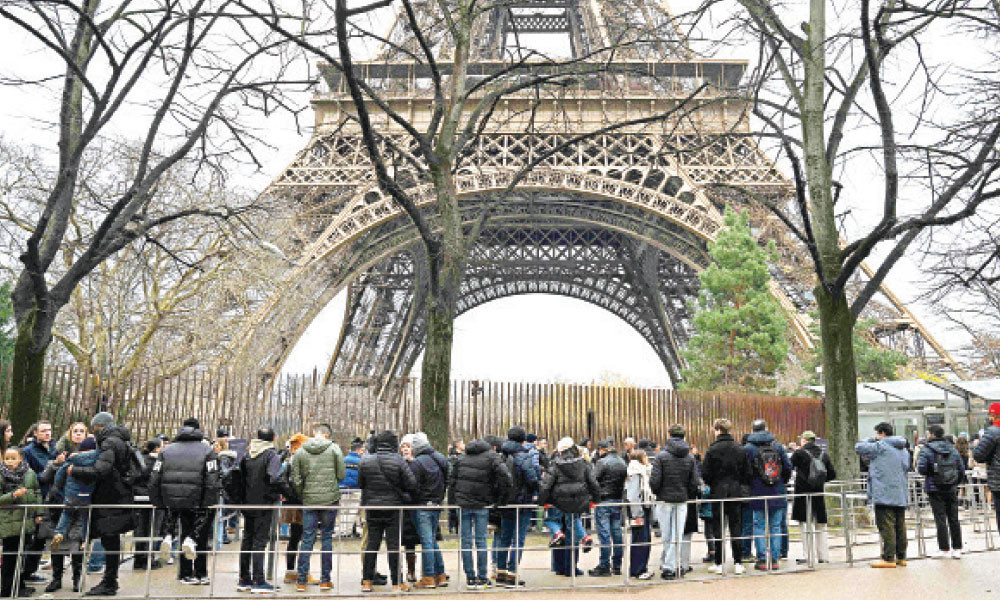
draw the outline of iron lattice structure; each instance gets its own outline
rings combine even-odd
[[[759,194],[789,196],[792,185],[756,144],[738,93],[746,62],[701,59],[693,55],[673,24],[669,10],[652,0],[516,0],[504,3],[478,22],[470,78],[489,76],[506,66],[514,33],[564,34],[571,55],[583,60],[598,47],[617,46],[614,63],[602,73],[579,78],[577,86],[562,86],[542,103],[531,91],[507,95],[495,110],[496,128],[477,138],[457,180],[464,220],[472,224],[489,203],[491,216],[470,257],[458,308],[460,314],[492,300],[525,293],[560,294],[593,303],[621,317],[649,342],[676,383],[684,363],[680,353],[692,332],[688,309],[698,290],[697,273],[708,264],[707,246],[721,226],[724,205],[740,202],[727,191],[738,187]],[[294,343],[336,293],[347,288],[346,312],[326,378],[378,380],[386,390],[391,380],[408,375],[423,346],[426,281],[422,244],[406,215],[374,184],[372,167],[353,120],[349,96],[338,73],[327,72],[329,91],[315,97],[316,131],[308,144],[265,192],[296,208],[313,227],[314,238],[274,292],[262,301],[249,325],[235,340],[236,359],[254,369],[276,374]],[[420,127],[429,121],[432,105],[428,66],[410,60],[402,49],[418,50],[405,18],[399,15],[386,36],[391,42],[377,59],[356,65],[359,73],[391,107]],[[777,240],[781,258],[772,268],[772,291],[789,317],[799,347],[812,347],[810,320],[812,276],[808,260],[776,221],[759,212],[753,220],[764,238]],[[956,367],[955,363],[899,299],[886,289],[873,305],[882,342],[936,367]],[[700,97],[720,98],[680,117],[599,135],[556,151],[531,171],[512,193],[492,203],[519,169],[556,148],[574,134],[674,108],[697,87]],[[413,148],[412,142],[401,128],[372,106],[386,148]],[[415,2],[419,22],[432,39],[439,22],[434,2]],[[416,181],[410,192],[433,217],[433,189]],[[449,76],[447,40],[443,41],[438,67]]]

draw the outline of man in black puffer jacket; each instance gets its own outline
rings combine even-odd
[[[467,578],[468,586],[473,589],[483,589],[488,583],[487,575],[488,559],[486,537],[490,506],[501,504],[510,492],[512,481],[508,468],[488,443],[482,440],[474,440],[465,447],[465,454],[460,456],[450,471],[448,490],[448,503],[461,507],[460,526],[463,569]],[[473,562],[471,550],[474,542],[477,549],[478,568]]]
[[[366,454],[359,463],[358,482],[362,491],[361,504],[366,507],[381,506],[397,506],[411,504],[413,497],[418,493],[416,479],[406,462],[398,452],[399,448],[397,436],[389,430],[374,436],[374,452]],[[399,546],[402,511],[394,509],[381,510],[368,508],[366,514],[368,533],[363,559],[363,571],[362,592],[372,591],[377,555],[384,535],[386,541],[391,581],[395,591],[407,591],[410,587],[400,580],[399,559]]]
[[[729,420],[724,418],[715,420],[713,427],[717,436],[706,452],[702,464],[702,474],[704,481],[709,487],[709,498],[715,500],[746,497],[751,479],[751,469],[748,457],[742,446],[737,443],[731,434],[732,424]],[[737,501],[715,503],[711,504],[712,516],[709,522],[710,534],[710,546],[714,552],[714,566],[710,568],[710,572],[722,574],[723,557],[722,531],[724,515],[730,532],[735,574],[742,574],[745,570],[741,563],[743,545],[740,539],[742,532],[742,503]]]
[[[600,558],[598,567],[589,571],[590,576],[604,577],[621,574],[623,555],[622,524],[622,510],[621,505],[627,473],[627,463],[617,454],[612,438],[597,442],[599,457],[595,464],[594,475],[600,487],[600,504],[594,509],[594,519],[600,544]]]
[[[93,466],[69,466],[67,474],[95,487],[90,502],[95,505],[125,505],[133,503],[133,494],[128,478],[131,463],[130,434],[126,428],[115,425],[114,418],[110,413],[100,412],[92,419],[91,424],[100,453]],[[93,509],[88,535],[92,538],[100,538],[106,554],[106,564],[103,577],[99,584],[87,592],[87,596],[115,596],[118,589],[118,571],[120,563],[121,543],[120,536],[134,528],[132,510],[126,506],[115,508]]]
[[[554,534],[549,546],[580,545],[588,552],[590,544],[580,521],[580,514],[600,500],[601,491],[593,472],[592,465],[579,456],[579,450],[571,438],[562,438],[557,445],[558,454],[551,462],[548,470],[542,480],[538,502],[543,505],[551,504],[554,510],[550,510],[545,522]],[[576,552],[571,552],[571,561],[562,574],[571,575],[575,566]],[[567,527],[571,530],[568,539],[564,532]]]
[[[683,577],[681,556],[683,532],[687,514],[687,499],[696,496],[700,483],[695,457],[690,452],[690,445],[683,440],[685,433],[683,426],[675,425],[669,429],[670,438],[666,443],[663,450],[653,459],[650,487],[660,503],[655,508],[664,546],[661,563],[661,577],[666,580]]]
[[[185,420],[175,439],[159,453],[149,484],[150,500],[155,507],[169,509],[180,520],[180,536],[182,553],[179,576],[182,583],[190,585],[206,585],[210,583],[207,567],[210,534],[212,530],[213,516],[209,507],[219,502],[221,489],[220,470],[217,456],[212,446],[205,441],[197,419],[190,418]]]

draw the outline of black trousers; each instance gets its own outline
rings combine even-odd
[[[16,596],[14,584],[17,573],[18,561],[18,554],[21,547],[21,536],[11,536],[2,538],[2,557],[0,557],[0,597],[9,597]],[[23,587],[23,578],[19,578],[18,589]]]
[[[385,538],[388,555],[391,582],[394,586],[399,584],[400,575],[399,564],[399,548],[401,525],[400,511],[390,510],[370,510],[366,510],[368,532],[363,559],[363,580],[372,581],[375,574],[377,557],[383,537]]]
[[[31,535],[25,542],[22,571],[26,577],[35,574],[39,567],[41,558],[45,548],[46,539],[36,535]],[[26,525],[30,536],[34,526],[33,522],[29,519]]]
[[[180,538],[181,544],[187,538],[191,538],[195,543],[197,552],[196,557],[193,561],[187,559],[182,555],[179,561],[180,565],[180,575],[182,579],[188,577],[206,578],[208,574],[207,569],[207,562],[209,550],[209,541],[213,528],[212,512],[206,509],[184,509],[176,511],[180,524]]]
[[[296,571],[297,552],[303,533],[303,525],[300,523],[291,523],[289,526],[289,536],[286,548],[286,571]]]
[[[958,515],[958,502],[957,493],[955,489],[947,491],[928,492],[928,497],[936,527],[939,550],[946,551],[953,549],[962,549],[962,533]]]
[[[100,539],[105,552],[106,560],[102,582],[114,587],[118,588],[118,573],[121,560],[121,535],[101,535]]]
[[[137,517],[137,525],[133,535],[139,538],[143,538],[143,541],[135,541],[134,550],[133,569],[145,569],[153,560],[151,556],[153,547],[150,538],[155,538],[159,536],[165,511],[161,510],[147,510],[140,510]]]
[[[709,545],[714,554],[714,563],[720,566],[723,562],[723,516],[728,525],[732,552],[735,565],[742,561],[743,540],[738,539],[742,534],[742,504],[736,500],[730,502],[717,502],[711,504],[712,515],[709,522],[711,539]],[[690,504],[689,511],[693,508]]]
[[[907,539],[905,521],[905,507],[900,507],[880,505],[875,505],[876,524],[879,532],[881,544],[881,556],[883,560],[890,561],[906,559]]]
[[[239,562],[239,577],[241,581],[249,581],[255,583],[264,583],[266,579],[264,567],[267,545],[272,533],[273,512],[264,510],[244,510],[244,536],[241,543]]]

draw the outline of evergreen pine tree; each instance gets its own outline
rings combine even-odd
[[[751,232],[747,216],[727,209],[724,228],[708,249],[713,263],[699,275],[701,286],[693,320],[695,332],[683,354],[689,366],[683,373],[684,388],[709,390],[756,391],[774,390],[776,375],[788,355],[787,322],[777,302],[769,291],[768,262],[774,260],[773,241],[766,249],[761,247]]]

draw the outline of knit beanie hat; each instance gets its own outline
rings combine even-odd
[[[94,437],[87,437],[80,443],[79,450],[84,451],[95,450],[97,447],[96,441]]]
[[[558,441],[556,448],[557,452],[563,452],[575,446],[574,440],[570,437],[564,437]]]
[[[418,432],[412,435],[413,439],[411,444],[414,454],[415,455],[422,451],[423,449],[431,447],[426,434],[423,432]]]
[[[91,423],[92,428],[113,426],[115,423],[114,417],[108,412],[100,412],[92,418]]]

